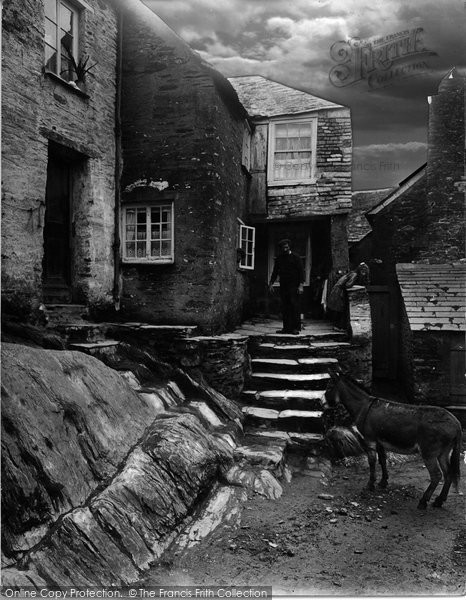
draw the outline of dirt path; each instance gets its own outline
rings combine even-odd
[[[329,479],[321,480],[308,470],[299,470],[285,489],[281,499],[274,501],[255,496],[245,504],[239,529],[220,528],[193,550],[168,558],[165,567],[154,568],[145,580],[145,585],[273,585],[273,594],[352,595],[460,595],[465,593],[466,558],[465,497],[452,492],[444,508],[421,511],[416,508],[418,499],[428,480],[427,472],[417,457],[410,457],[406,462],[390,464],[390,488],[384,492],[367,493],[363,491],[368,475],[365,461],[354,461],[352,466],[335,466]]]

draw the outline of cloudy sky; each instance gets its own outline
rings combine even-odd
[[[261,75],[352,108],[354,146],[353,189],[372,189],[396,185],[426,160],[427,95],[436,93],[440,79],[455,65],[464,71],[466,63],[466,0],[460,0],[361,0],[144,0],[146,4],[207,60],[226,76]],[[362,77],[348,75],[351,67],[358,66],[357,38],[362,41],[367,67],[362,69]],[[349,46],[338,42],[349,42]]]

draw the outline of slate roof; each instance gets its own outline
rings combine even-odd
[[[390,194],[393,188],[382,188],[384,189],[354,191],[352,194],[352,209],[348,216],[348,221],[347,225],[348,233],[348,242],[353,243],[358,242],[371,231],[371,227],[366,218],[365,213],[381,202],[385,198]]]
[[[416,184],[416,183],[427,176],[426,163],[415,170],[409,176],[399,183],[398,188],[393,188],[391,192],[377,204],[368,210],[367,215],[368,220],[370,221],[372,217],[381,212],[382,212],[401,196]]]
[[[323,109],[336,108],[345,108],[342,106],[303,91],[298,90],[258,75],[253,76],[242,76],[229,78],[230,82],[236,91],[241,102],[251,117],[269,117],[296,114]]]
[[[425,264],[396,264],[398,278],[411,329],[426,331],[466,331],[466,263],[429,265]]]

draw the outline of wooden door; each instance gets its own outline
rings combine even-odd
[[[388,286],[369,286],[368,290],[370,298],[372,325],[372,352],[373,374],[373,378],[386,378],[391,379],[396,377],[396,337],[397,331],[396,308],[393,299],[393,295]]]
[[[44,248],[43,271],[44,295],[46,301],[70,301],[71,265],[70,205],[71,190],[70,171],[70,165],[51,155],[49,159],[47,169],[46,200],[44,231]]]

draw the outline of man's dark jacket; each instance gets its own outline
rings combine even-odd
[[[280,286],[290,288],[299,287],[300,284],[304,282],[304,271],[301,258],[295,253],[292,252],[287,254],[281,254],[276,257],[274,267],[271,278],[270,283],[273,284],[278,276],[280,281]]]

